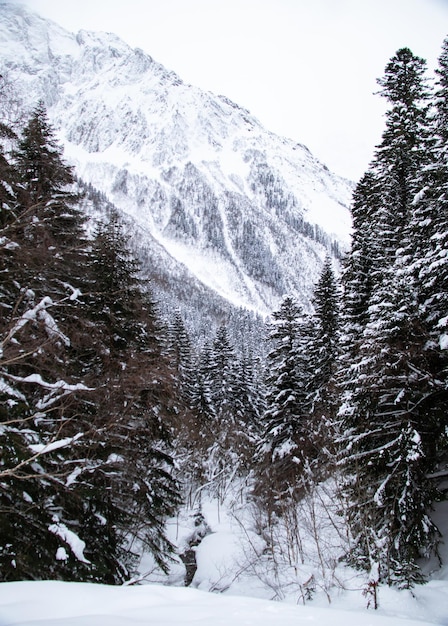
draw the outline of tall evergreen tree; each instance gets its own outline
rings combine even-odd
[[[117,535],[117,543],[123,547],[131,535],[149,549],[160,566],[164,567],[172,548],[164,533],[165,517],[173,514],[179,501],[178,486],[174,477],[171,449],[175,400],[172,393],[173,374],[163,353],[162,330],[155,307],[148,294],[143,294],[141,281],[138,276],[138,266],[130,254],[117,215],[112,215],[111,220],[98,228],[93,245],[93,263],[96,290],[91,303],[91,317],[100,334],[101,356],[96,366],[95,377],[102,383],[96,392],[96,421],[108,431],[105,439],[99,439],[96,448],[98,457],[110,467],[93,473],[93,490],[98,489],[97,479],[110,495],[106,501],[107,511],[100,511]]]
[[[324,263],[320,277],[315,287],[313,296],[314,314],[303,329],[303,333],[307,339],[303,347],[306,357],[303,361],[307,372],[306,386],[308,413],[309,450],[307,458],[309,477],[318,482],[330,468],[329,464],[334,452],[334,436],[333,427],[338,405],[338,397],[336,381],[336,375],[339,364],[340,344],[340,290],[333,270],[331,258],[327,256]]]
[[[428,254],[421,256],[424,260],[421,269],[421,279],[423,284],[424,306],[430,334],[432,339],[439,348],[435,368],[436,378],[442,381],[444,390],[438,400],[439,407],[442,402],[445,408],[443,412],[445,416],[441,421],[441,430],[446,432],[447,424],[446,416],[448,415],[446,390],[448,389],[448,205],[448,37],[443,42],[437,73],[434,128],[435,138],[434,153],[435,173],[434,190],[427,201],[432,209],[430,216],[424,216],[431,220],[432,227]],[[445,450],[447,444],[445,437]]]
[[[212,396],[212,349],[209,343],[205,343],[195,362],[196,367],[194,372],[190,403],[190,412],[187,417],[186,428],[188,429],[187,436],[187,443],[189,458],[187,472],[191,475],[196,487],[207,482],[210,477],[210,468],[209,463],[210,451],[216,443],[218,430],[217,425],[217,416]]]
[[[24,129],[22,138],[19,144],[16,156],[17,165],[25,186],[26,204],[32,205],[52,199],[68,185],[73,183],[73,176],[72,169],[63,163],[62,150],[55,138],[53,129],[49,123],[45,107],[41,101],[34,110],[30,120]]]
[[[234,407],[235,395],[235,378],[236,354],[233,346],[230,341],[227,328],[225,324],[221,324],[216,334],[212,348],[212,395],[217,415],[218,420],[231,420]]]
[[[373,275],[378,276],[375,265],[380,256],[375,254],[376,230],[377,218],[381,201],[381,186],[375,173],[370,169],[362,177],[354,190],[351,208],[353,229],[352,233],[350,253],[344,261],[343,281],[344,287],[344,305],[343,312],[344,336],[347,340],[346,349],[353,351],[356,344],[355,339],[359,338],[363,331],[364,326],[368,318],[368,310],[372,294],[376,287],[374,282]],[[354,355],[350,354],[350,358]]]
[[[19,177],[17,169],[8,155],[7,144],[17,139],[15,132],[6,124],[0,121],[0,227],[4,227],[15,216],[15,212],[17,208],[18,179]]]
[[[431,123],[432,136],[428,148],[428,164],[421,171],[418,177],[419,190],[414,199],[414,210],[407,229],[407,245],[401,253],[406,270],[414,284],[421,322],[427,336],[421,352],[426,364],[425,376],[430,383],[426,391],[426,402],[431,418],[427,425],[428,435],[426,439],[432,442],[431,455],[435,460],[444,461],[447,449],[446,429],[447,425],[448,326],[448,160],[448,38],[443,44],[439,62]]]
[[[215,440],[220,449],[223,465],[235,465],[236,458],[231,461],[232,453],[241,445],[238,440],[240,431],[239,423],[244,410],[241,397],[238,392],[238,359],[234,347],[229,339],[227,326],[223,322],[218,329],[212,346],[211,359],[211,395],[216,415],[216,429]]]
[[[366,247],[371,266],[372,287],[356,293],[358,283],[353,280],[354,274],[345,273],[349,312],[359,326],[349,325],[345,343],[343,395],[340,413],[342,420],[342,455],[347,483],[349,521],[355,539],[353,553],[361,566],[380,571],[380,579],[406,585],[418,578],[415,563],[418,555],[433,549],[435,530],[427,515],[432,495],[424,476],[431,463],[428,453],[431,414],[424,400],[432,380],[422,355],[427,336],[422,325],[416,300],[418,289],[405,265],[403,252],[409,244],[409,224],[412,218],[419,174],[428,162],[429,129],[428,114],[428,93],[424,76],[425,62],[406,48],[398,51],[386,67],[385,77],[379,81],[383,95],[390,104],[383,139],[377,150],[369,179],[371,190],[359,188],[354,207],[363,212],[364,229],[373,235]],[[360,248],[354,247],[350,267],[354,267]],[[363,239],[363,232],[354,234],[355,246]],[[357,313],[354,293],[362,304]]]
[[[313,343],[313,363],[311,367],[313,374],[309,385],[313,403],[320,402],[332,404],[329,397],[329,385],[335,375],[337,358],[339,351],[340,309],[340,296],[336,279],[332,266],[331,258],[327,256],[318,282],[315,288],[313,297],[315,313],[314,318],[314,327],[312,339]]]
[[[410,226],[410,234],[414,240],[414,248],[409,252],[415,279],[419,282],[419,290],[420,304],[424,310],[432,340],[444,352],[447,343],[448,283],[448,258],[447,254],[448,244],[448,152],[448,38],[443,44],[438,66],[432,125],[434,140],[430,152],[431,162],[421,173],[419,179],[420,189],[415,201],[415,214]],[[446,367],[446,362],[440,366],[442,370]],[[443,379],[446,381],[446,370]]]
[[[212,424],[216,419],[216,412],[212,396],[212,378],[213,374],[212,355],[212,348],[210,344],[206,342],[196,360],[196,368],[193,385],[191,403],[191,407],[196,417],[203,438],[206,432],[212,430]]]
[[[268,342],[271,349],[267,356],[266,409],[263,419],[264,425],[264,432],[262,436],[262,451],[264,458],[264,471],[268,473],[277,498],[295,489],[303,475],[304,462],[310,452],[310,439],[309,435],[307,386],[308,372],[306,366],[306,354],[307,344],[302,313],[296,301],[291,296],[285,296],[282,301],[278,310],[273,313]]]
[[[193,362],[193,350],[190,338],[179,310],[177,310],[168,328],[167,337],[167,344],[168,358],[174,370],[176,380],[172,383],[178,385],[179,392],[179,396],[185,407],[190,407],[192,400],[194,383]]]
[[[2,447],[6,452],[1,472],[3,476],[0,498],[2,533],[1,568],[3,580],[43,575],[59,578],[71,553],[71,577],[82,577],[88,567],[88,559],[79,551],[77,558],[70,549],[58,552],[58,545],[66,527],[55,519],[63,508],[70,519],[75,510],[82,513],[76,497],[66,485],[70,474],[76,470],[80,439],[85,439],[90,427],[77,418],[89,404],[89,389],[85,383],[78,362],[77,341],[83,335],[79,297],[85,284],[82,269],[89,253],[83,227],[84,219],[64,185],[72,182],[70,171],[63,161],[48,126],[40,145],[44,153],[48,142],[54,150],[52,166],[45,171],[45,191],[36,202],[27,191],[35,161],[40,159],[39,149],[29,152],[23,150],[23,141],[17,150],[17,177],[22,193],[17,192],[12,219],[6,219],[1,239],[10,243],[1,250],[2,271],[3,313],[0,325],[1,347],[2,408],[0,414],[4,427],[2,431]],[[67,529],[66,538],[74,537]],[[33,121],[25,129],[25,136]]]

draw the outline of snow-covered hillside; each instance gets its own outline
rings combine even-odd
[[[66,159],[75,165],[79,176],[105,194],[114,205],[131,217],[139,234],[139,245],[156,256],[168,280],[187,274],[230,302],[265,313],[274,309],[283,293],[293,292],[306,307],[326,253],[348,245],[350,226],[349,204],[353,185],[331,173],[304,146],[269,132],[246,110],[222,96],[217,96],[186,84],[143,51],[131,48],[113,34],[80,31],[76,36],[16,5],[0,4],[0,69],[28,108],[42,98],[64,146]]]

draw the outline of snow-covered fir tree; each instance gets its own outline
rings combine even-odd
[[[416,561],[419,555],[427,554],[433,549],[436,531],[428,516],[433,494],[425,476],[434,462],[428,453],[432,436],[431,411],[426,399],[433,383],[425,358],[425,346],[428,339],[417,302],[419,287],[405,261],[404,249],[413,247],[412,234],[409,230],[420,173],[428,164],[429,129],[428,104],[429,95],[424,74],[425,62],[406,48],[399,50],[387,65],[384,78],[379,81],[383,95],[390,104],[384,134],[371,167],[371,174],[363,179],[355,195],[354,211],[356,216],[353,253],[345,274],[346,328],[341,415],[341,462],[345,471],[349,524],[354,538],[351,558],[355,563],[378,574],[380,580],[407,586],[419,578]],[[360,264],[362,252],[370,262],[368,282]]]
[[[313,326],[310,335],[310,362],[311,375],[308,387],[313,410],[333,414],[335,405],[336,393],[334,386],[334,379],[337,367],[337,359],[339,354],[340,306],[340,295],[338,283],[332,265],[331,257],[327,256],[319,279],[314,290],[313,302],[314,306]]]
[[[67,543],[61,546],[60,536],[65,530],[62,509],[72,518],[80,516],[82,509],[67,484],[70,474],[76,469],[79,450],[76,442],[90,430],[77,418],[88,403],[89,389],[83,379],[83,366],[78,351],[85,329],[80,321],[79,297],[85,284],[84,271],[88,254],[88,246],[83,229],[84,218],[66,184],[73,182],[72,172],[63,161],[43,109],[40,105],[33,113],[20,141],[15,147],[15,158],[8,154],[9,171],[14,170],[17,186],[10,186],[8,180],[3,179],[12,193],[4,204],[1,253],[2,283],[1,349],[2,447],[7,452],[3,458],[1,500],[2,575],[4,580],[36,576],[36,568],[50,576],[63,576],[64,563],[70,559],[71,578],[83,578],[88,559],[80,554],[71,560]],[[30,538],[35,546],[34,557],[30,549]],[[54,559],[60,546],[59,555],[65,558]]]
[[[312,446],[309,427],[309,407],[307,389],[309,374],[307,363],[308,335],[305,331],[306,327],[301,309],[293,297],[285,296],[280,304],[279,309],[273,312],[267,341],[270,349],[267,356],[266,399],[266,410],[262,417],[263,429],[261,444],[261,472],[268,484],[274,500],[288,499],[289,495],[299,486],[304,475],[304,467]]]

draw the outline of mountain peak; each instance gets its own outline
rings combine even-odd
[[[0,62],[8,67],[21,65],[27,67],[31,70],[37,64],[53,63],[55,59],[68,56],[76,57],[78,49],[74,35],[70,33],[52,21],[47,20],[32,12],[22,5],[8,2],[0,2]]]
[[[250,112],[228,99],[187,84],[140,49],[131,48],[114,34],[82,31],[75,35],[16,6],[1,14],[0,23],[3,42],[0,48],[0,61],[30,107],[42,99],[65,147],[66,158],[76,166],[79,176],[99,190],[134,221],[135,227],[165,253],[164,265],[181,264],[196,280],[230,301],[266,313],[273,309],[284,292],[295,293],[307,307],[326,254],[346,245],[349,239],[351,183],[329,172],[306,147],[266,130]]]

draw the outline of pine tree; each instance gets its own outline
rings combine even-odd
[[[3,228],[14,218],[18,203],[17,195],[18,193],[18,182],[19,176],[16,168],[9,157],[7,148],[5,144],[15,141],[17,138],[13,130],[7,124],[0,122],[0,227]]]
[[[38,204],[32,204],[29,194],[17,192],[12,210],[7,216],[2,233],[8,243],[2,250],[2,291],[4,307],[0,325],[1,353],[2,447],[6,452],[2,466],[1,515],[2,533],[1,568],[3,580],[41,576],[61,577],[67,560],[71,560],[71,578],[83,577],[88,569],[88,558],[69,550],[58,551],[65,526],[57,521],[59,511],[64,509],[70,518],[75,510],[82,515],[83,510],[67,483],[79,460],[79,442],[91,428],[77,418],[89,404],[89,391],[78,365],[76,344],[82,333],[79,297],[84,283],[82,269],[89,251],[83,228],[84,220],[72,197],[64,192],[63,183],[72,181],[62,160],[59,151],[55,149],[52,167],[45,172],[45,193]],[[40,160],[39,150],[26,154],[17,149],[16,189],[26,189],[30,182],[24,172],[34,171],[33,160]],[[49,130],[45,137],[54,149],[55,144]],[[40,145],[44,153],[48,147],[44,139]]]
[[[306,358],[302,360],[307,371],[306,387],[308,411],[309,450],[307,459],[309,478],[317,482],[329,471],[330,461],[334,455],[334,437],[333,426],[337,412],[338,400],[336,377],[339,364],[340,344],[340,292],[338,283],[333,270],[331,258],[327,256],[324,263],[320,277],[315,287],[313,296],[314,314],[303,329],[303,333],[307,339],[303,347]]]
[[[415,241],[412,269],[420,285],[420,302],[424,310],[432,340],[442,353],[446,348],[447,339],[448,283],[448,258],[447,254],[448,244],[448,167],[447,163],[448,145],[448,38],[443,44],[438,67],[436,71],[437,77],[432,128],[434,137],[434,141],[430,155],[432,161],[422,172],[419,178],[420,191],[415,200],[415,215],[410,229]],[[446,384],[446,362],[438,364],[440,370],[445,370],[443,377]]]
[[[212,396],[217,416],[218,421],[230,419],[234,405],[234,392],[235,374],[236,356],[234,348],[231,344],[228,335],[228,331],[225,324],[221,324],[217,331],[212,347]]]
[[[328,409],[333,403],[330,399],[330,391],[329,386],[332,381],[336,371],[336,361],[339,352],[340,302],[340,296],[336,279],[332,266],[331,258],[327,256],[318,282],[315,288],[313,299],[315,312],[314,316],[315,324],[312,338],[313,344],[313,364],[311,368],[313,372],[312,379],[309,384],[309,389],[313,396],[312,400],[314,404],[318,403],[322,404],[322,409],[328,402]]]
[[[212,349],[209,343],[205,343],[195,362],[195,366],[190,402],[190,412],[187,417],[186,426],[187,432],[186,436],[188,453],[188,466],[184,474],[189,473],[195,489],[208,481],[213,474],[209,464],[212,448],[216,444],[217,426],[217,417],[212,395]]]
[[[227,326],[223,323],[218,329],[212,346],[211,357],[211,396],[216,416],[215,443],[223,466],[234,467],[235,463],[239,463],[234,452],[241,445],[237,440],[237,434],[239,430],[238,423],[243,411],[242,399],[238,394],[238,359],[234,348],[229,339]]]
[[[413,201],[418,188],[418,176],[428,159],[428,96],[424,76],[425,63],[408,49],[400,49],[387,65],[385,77],[378,82],[383,88],[382,95],[391,103],[383,139],[377,150],[369,179],[373,187],[356,198],[355,208],[363,211],[363,228],[374,236],[366,244],[371,267],[372,288],[356,291],[357,287],[368,283],[353,280],[355,273],[345,273],[349,312],[358,325],[349,324],[345,342],[343,395],[340,413],[342,420],[342,463],[345,467],[346,491],[349,502],[349,522],[355,539],[353,550],[354,560],[361,566],[378,570],[382,580],[407,585],[418,579],[415,562],[419,554],[430,551],[434,545],[435,529],[427,514],[433,496],[424,476],[430,464],[427,446],[430,416],[425,399],[431,377],[422,355],[427,336],[421,321],[416,300],[418,289],[406,267],[403,251],[410,245],[409,226],[413,213]],[[355,245],[362,241],[363,233],[355,232]],[[356,297],[363,307],[355,309]],[[357,256],[360,247],[352,250]]]
[[[25,198],[24,202],[28,205],[35,205],[53,198],[73,182],[72,168],[63,163],[62,154],[62,149],[58,144],[55,138],[53,129],[49,123],[44,104],[39,102],[23,132],[23,137],[19,144],[16,156],[16,160],[25,188]]]
[[[344,287],[344,302],[343,315],[344,335],[348,341],[346,349],[355,350],[356,340],[362,333],[365,324],[368,318],[368,310],[372,294],[376,287],[373,277],[379,275],[375,264],[379,259],[379,255],[375,254],[376,238],[376,227],[381,200],[381,186],[375,173],[369,169],[358,183],[354,191],[351,207],[352,220],[353,228],[350,253],[344,261],[343,281]]]
[[[433,113],[431,117],[432,140],[428,143],[428,164],[421,171],[417,180],[419,190],[414,199],[414,211],[408,226],[407,235],[408,244],[402,253],[403,261],[415,287],[421,322],[427,334],[422,353],[426,363],[426,376],[429,383],[426,394],[426,401],[431,418],[426,425],[428,433],[426,439],[430,456],[437,462],[443,461],[446,454],[447,444],[446,436],[448,352],[447,314],[448,310],[448,169],[447,162],[448,140],[448,38],[443,44],[438,67]]]
[[[385,76],[377,81],[382,88],[381,94],[391,105],[386,115],[386,128],[375,155],[375,169],[381,179],[382,186],[381,193],[383,207],[387,206],[387,214],[393,240],[392,253],[401,246],[399,236],[409,217],[414,196],[417,191],[417,179],[420,171],[427,162],[427,149],[429,137],[428,114],[430,96],[425,76],[426,62],[412,53],[408,48],[399,49],[386,67]]]
[[[310,439],[309,435],[307,386],[308,372],[306,366],[307,335],[304,331],[304,325],[301,310],[296,301],[291,296],[285,296],[282,301],[278,310],[273,313],[268,342],[271,349],[267,356],[266,409],[263,419],[264,425],[264,432],[262,436],[262,448],[265,471],[269,473],[273,489],[281,498],[281,493],[291,492],[297,485],[303,475],[304,463],[310,453]]]
[[[35,277],[44,269],[47,282],[51,281],[52,289],[61,297],[67,293],[61,278],[66,270],[63,266],[69,266],[71,274],[78,266],[77,287],[81,288],[83,277],[82,268],[87,246],[84,228],[86,219],[79,207],[79,199],[73,191],[74,179],[72,169],[63,159],[62,150],[55,138],[54,132],[48,121],[43,104],[38,104],[22,133],[22,137],[13,153],[14,165],[21,182],[18,194],[18,205],[15,211],[15,222],[11,225],[16,243],[21,246],[21,264],[14,270],[15,277],[24,288],[28,287],[33,289],[39,282]],[[59,247],[63,247],[63,254],[54,253]]]
[[[116,535],[116,541],[122,551],[131,536],[151,551],[157,563],[164,568],[173,548],[165,535],[164,524],[166,517],[173,514],[179,502],[179,488],[174,477],[171,441],[174,425],[173,373],[164,355],[162,332],[154,304],[148,294],[143,294],[143,288],[138,276],[138,265],[130,254],[117,216],[113,215],[108,223],[99,226],[93,245],[93,263],[96,291],[90,304],[91,316],[100,335],[101,348],[95,364],[95,376],[101,383],[96,392],[96,421],[105,431],[106,436],[97,440],[96,453],[102,462],[93,474],[92,487],[95,493],[101,486],[111,495],[103,502],[97,501],[98,513],[104,517],[108,526]]]
[[[212,355],[212,348],[210,344],[206,342],[196,360],[196,368],[193,386],[191,402],[191,407],[196,417],[202,437],[204,437],[206,432],[212,432],[213,429],[211,425],[216,421],[216,412],[212,396],[212,378],[213,374]]]
[[[448,425],[446,416],[448,415],[447,403],[448,375],[448,165],[448,37],[443,44],[438,66],[435,99],[435,144],[434,148],[435,176],[433,199],[428,200],[432,209],[431,214],[432,228],[428,254],[422,256],[424,260],[421,277],[425,299],[424,308],[431,338],[438,347],[437,358],[432,370],[436,379],[441,381],[435,403],[439,408],[439,426],[442,454],[446,455],[448,444],[446,434]]]
[[[168,346],[167,347],[168,357],[176,376],[176,381],[173,380],[173,384],[177,384],[179,391],[179,397],[185,407],[190,407],[192,399],[194,383],[193,362],[193,350],[190,338],[179,310],[178,309],[175,313],[172,321],[168,328],[167,339]]]

